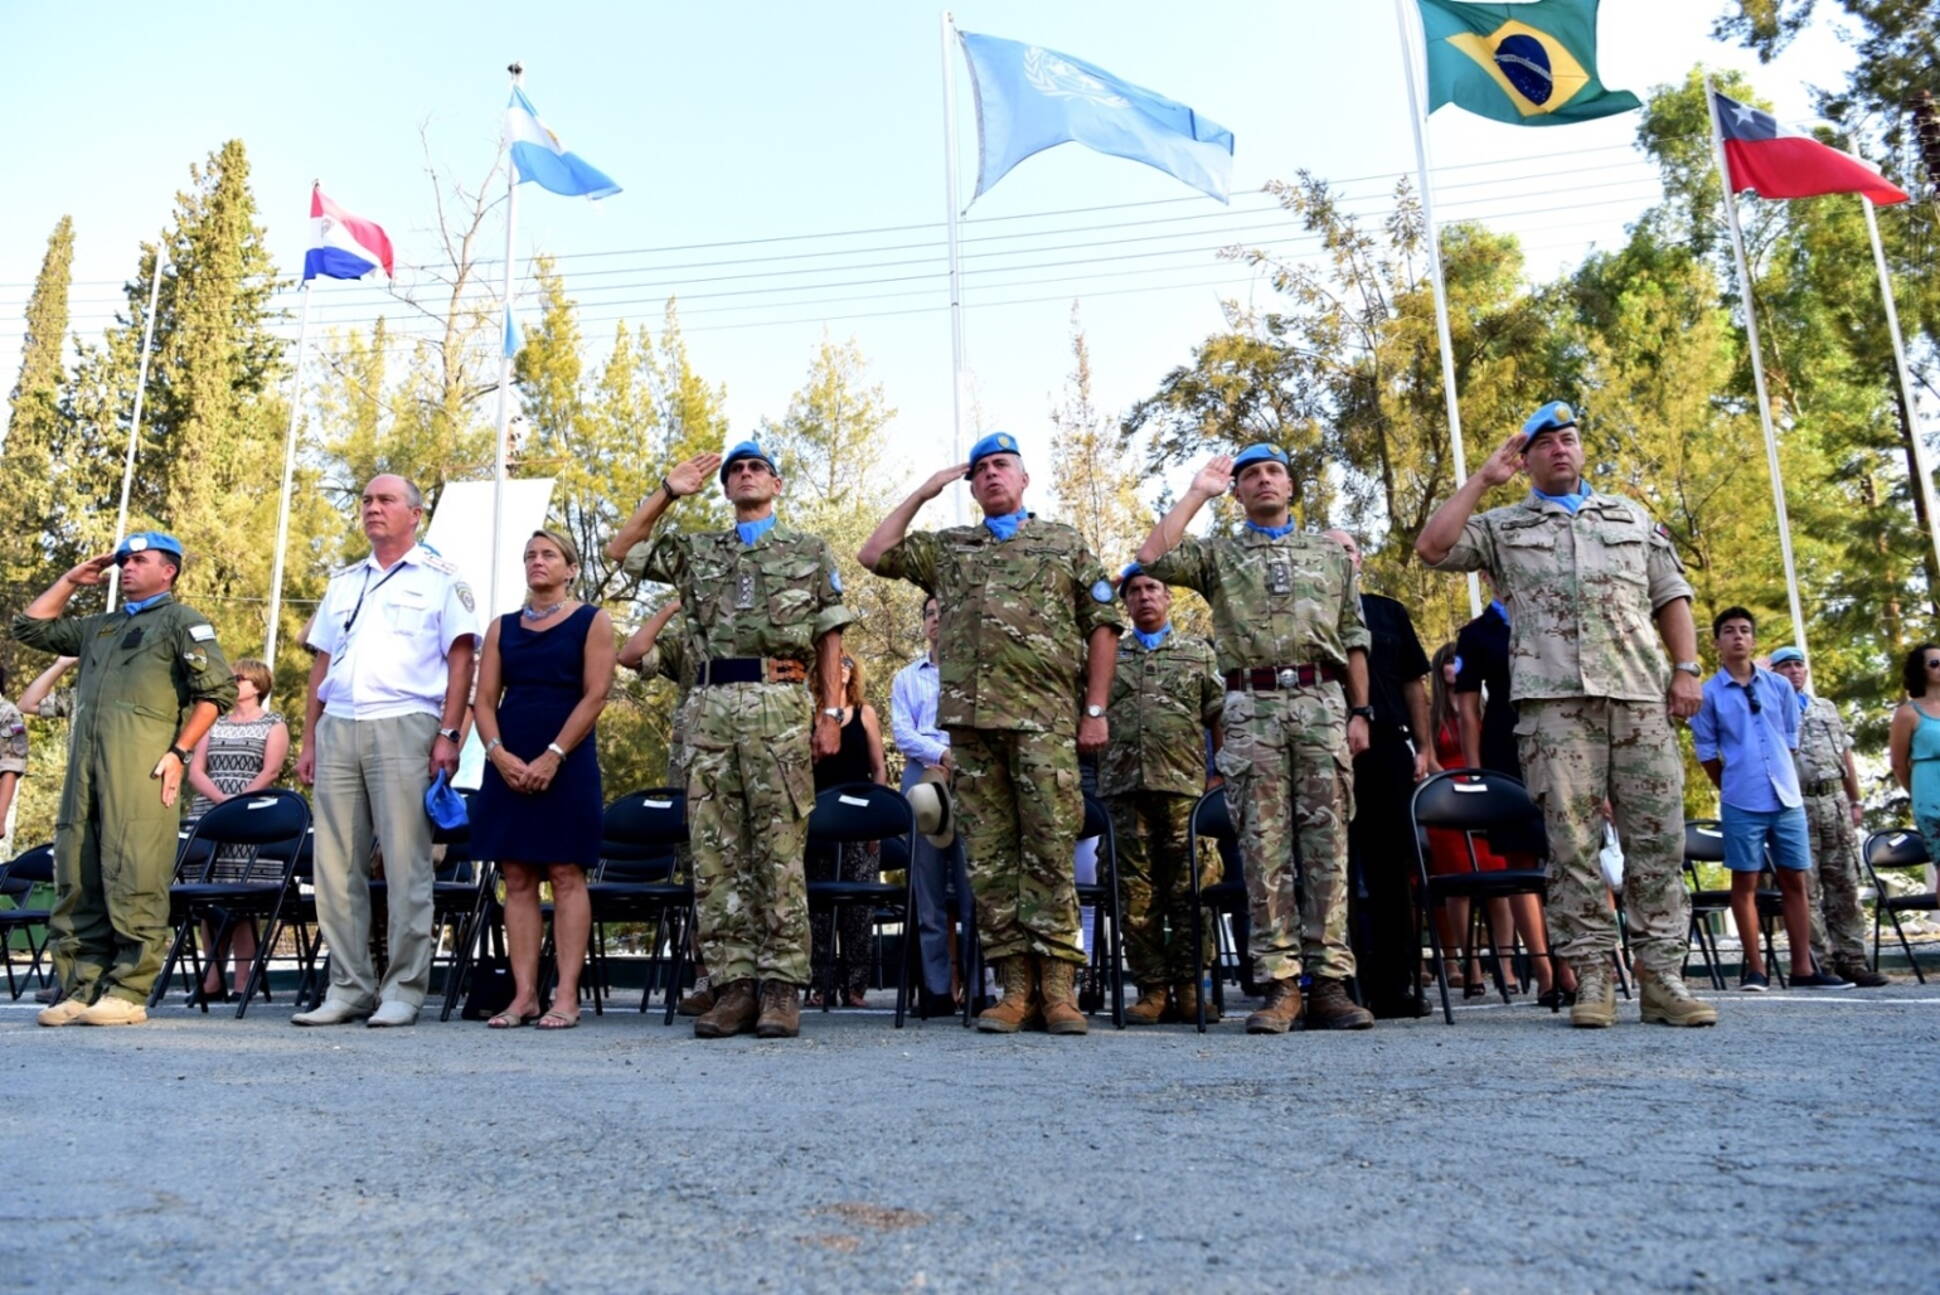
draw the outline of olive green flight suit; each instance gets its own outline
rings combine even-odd
[[[236,702],[236,686],[213,629],[202,614],[166,596],[131,616],[125,610],[45,621],[18,614],[11,625],[15,641],[38,650],[77,657],[68,766],[57,816],[54,855],[57,901],[50,920],[57,972],[68,996],[89,1004],[107,994],[145,1005],[165,954],[169,935],[169,897],[184,797],[170,807],[161,805],[159,783],[149,776],[199,701],[226,711]]]

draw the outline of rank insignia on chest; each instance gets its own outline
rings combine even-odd
[[[1284,561],[1269,562],[1267,569],[1267,583],[1269,592],[1276,594],[1284,594],[1290,592],[1292,586],[1290,566]]]
[[[737,610],[752,610],[755,606],[755,580],[754,571],[744,568],[738,572],[736,597],[734,605]]]

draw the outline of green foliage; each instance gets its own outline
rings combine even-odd
[[[38,594],[47,563],[44,545],[53,528],[53,449],[60,436],[60,403],[73,245],[72,219],[63,215],[49,236],[46,253],[27,305],[20,374],[10,394],[10,413],[4,445],[0,445],[0,496],[7,500],[12,523],[0,539],[0,614],[10,615]],[[19,654],[10,638],[0,645],[0,664],[12,675],[18,672]]]

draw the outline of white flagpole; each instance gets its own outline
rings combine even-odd
[[[944,123],[947,215],[948,281],[952,343],[952,386],[953,426],[951,444],[952,463],[961,461],[964,451],[962,441],[962,395],[964,366],[958,221],[959,217],[957,111],[954,64],[958,42],[952,14],[945,10],[941,15],[942,78],[945,102]],[[963,491],[955,489],[952,493],[957,524],[965,522]]]
[[[133,472],[140,433],[143,404],[158,305],[159,285],[165,265],[166,234],[165,230],[157,244],[141,354],[120,492],[114,547],[118,548],[126,534]],[[117,605],[119,567],[113,567],[110,572],[107,596],[107,610],[113,611]]]
[[[514,293],[514,254],[517,207],[518,175],[508,147],[506,158],[508,189],[505,245],[502,285],[502,315],[499,333],[501,350],[496,427],[496,437],[491,530],[491,560],[487,583],[486,625],[498,615],[497,589],[501,556],[503,497],[507,475],[508,439],[513,358],[505,341]],[[508,68],[513,88],[517,88],[522,82],[522,65],[515,60]]]
[[[1426,132],[1413,58],[1414,41],[1406,11],[1407,0],[1395,0],[1395,12],[1400,39],[1415,150],[1433,293],[1451,451],[1456,486],[1458,490],[1467,480],[1464,439],[1461,425],[1456,370],[1439,245],[1439,231],[1434,217]],[[1482,605],[1477,574],[1470,572],[1467,579],[1471,616],[1480,616]]]
[[[1909,430],[1918,481],[1915,486],[1923,502],[1935,564],[1934,570],[1940,573],[1940,507],[1936,506],[1932,466],[1924,440],[1896,308],[1889,268],[1885,257],[1872,201],[1862,194],[1857,197],[1864,212],[1879,280],[1902,400],[1910,426]],[[1940,590],[1929,590],[1929,600],[1940,605]]]
[[[1794,636],[1793,642],[1810,663],[1810,657],[1789,528],[1789,522],[1775,432],[1765,378],[1748,261],[1725,153],[1715,91],[1708,76],[1704,85],[1715,155],[1745,312],[1746,327],[1757,402],[1764,437]]]
[[[307,279],[304,284],[298,337],[290,397],[290,409],[285,442],[276,538],[272,567],[264,661],[274,674],[280,626],[280,613],[286,556],[302,384],[302,374],[307,344],[307,333],[314,279]]]

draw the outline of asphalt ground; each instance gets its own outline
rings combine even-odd
[[[40,1030],[27,1003],[0,1008],[6,1200],[0,1226],[0,1286],[27,1291],[688,1291],[1344,1289],[1352,1291],[1935,1290],[1940,1209],[1940,985],[1867,991],[1715,995],[1723,1020],[1714,1030],[1643,1027],[1628,1003],[1615,1030],[1579,1033],[1535,1006],[1486,1006],[1360,1033],[1247,1037],[1233,1017],[1202,1038],[1188,1027],[988,1038],[936,1020],[894,1031],[886,1012],[807,1014],[799,1041],[703,1041],[625,1009],[553,1035],[428,1020],[411,1030],[292,1029],[286,1005],[257,1006],[243,1022],[166,1007],[140,1028]]]

